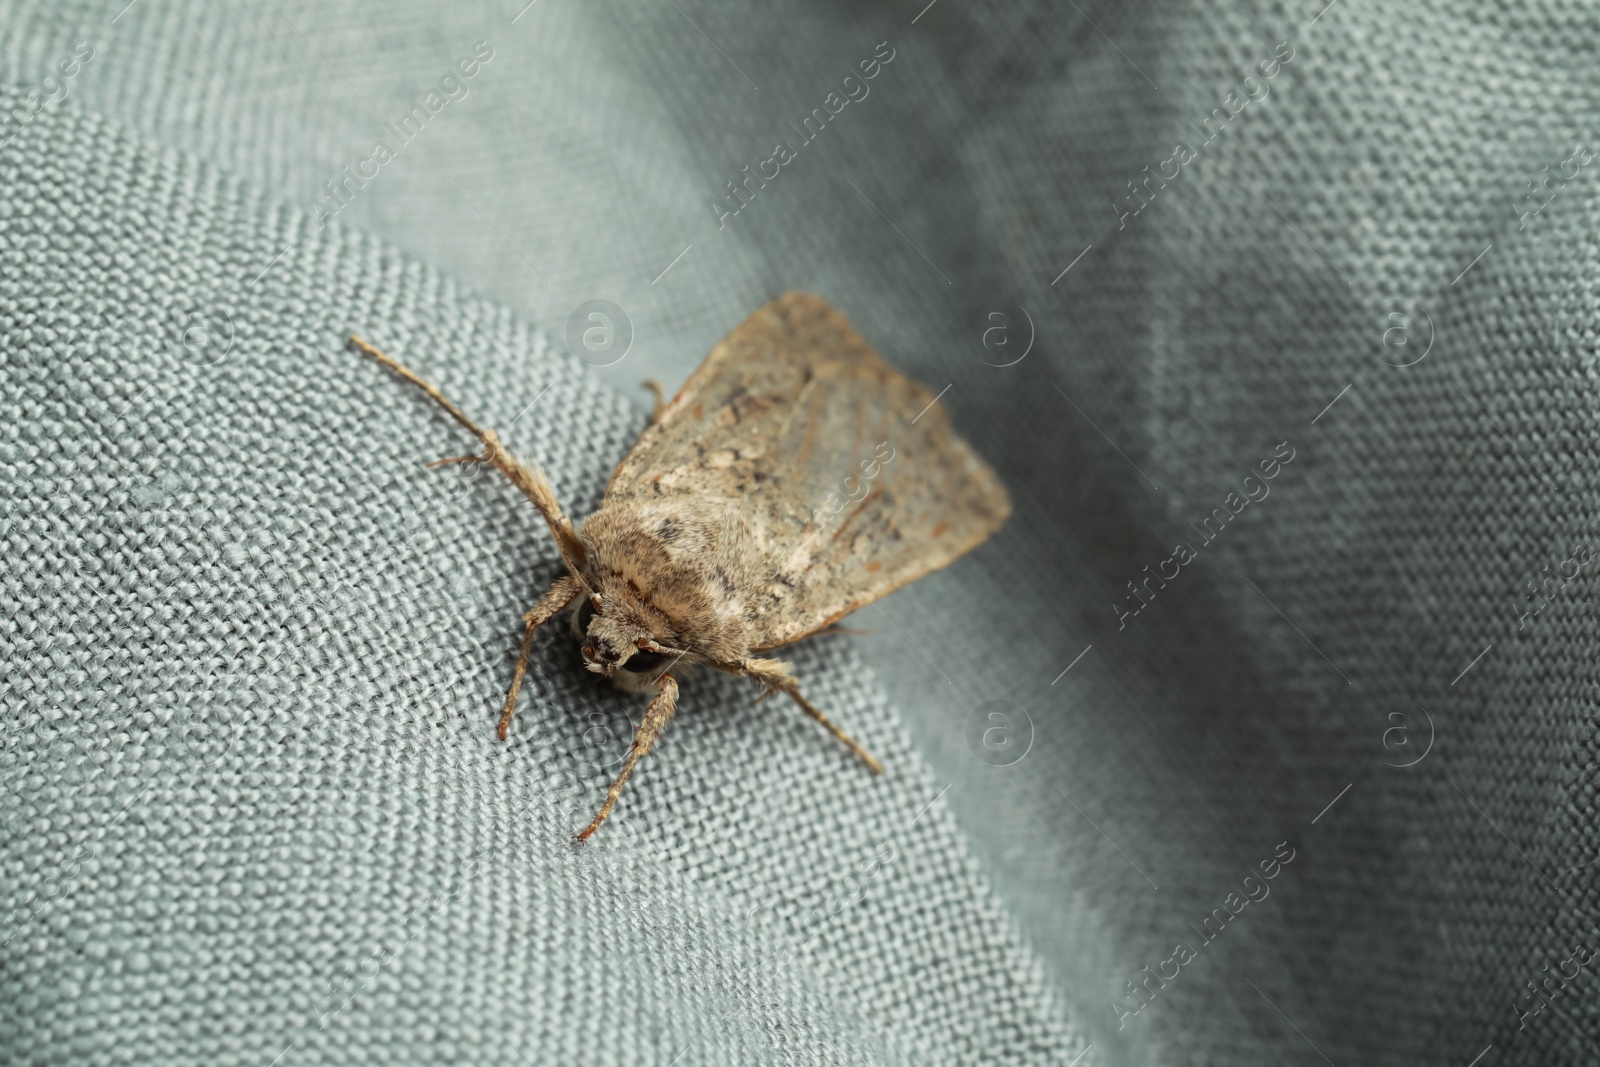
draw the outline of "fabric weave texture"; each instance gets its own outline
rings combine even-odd
[[[1559,178],[1577,143],[1600,151],[1600,11],[1586,4],[911,4],[385,4],[40,3],[0,2],[2,105],[14,115],[84,40],[94,55],[0,145],[0,940],[0,1060],[10,1063],[1220,1064],[1588,1064],[1600,1059],[1600,1002],[1591,968],[1533,995],[1581,941],[1600,949],[1595,717],[1597,477],[1596,163]],[[549,476],[570,514],[585,515],[647,418],[639,378],[678,385],[719,338],[767,298],[798,287],[832,300],[885,356],[931,388],[1012,491],[1013,520],[979,551],[853,617],[870,635],[816,638],[786,651],[809,695],[889,768],[874,779],[796,709],[709,672],[685,678],[677,717],[590,845],[571,845],[601,798],[643,703],[588,676],[564,624],[540,635],[510,742],[493,738],[525,611],[561,568],[537,514],[496,476],[423,462],[470,450],[470,438],[421,395],[342,344],[357,332],[417,369]],[[572,310],[597,298],[625,309],[633,347],[614,363],[568,345]],[[378,140],[393,153],[331,213],[326,189],[372,158]],[[985,749],[988,711],[1004,707],[1020,760]],[[403,141],[393,124],[436,90],[446,101]],[[1277,849],[1290,854],[1262,899],[1240,903]],[[796,156],[735,199],[778,140]],[[1175,977],[1152,979],[1180,942],[1196,951]]]

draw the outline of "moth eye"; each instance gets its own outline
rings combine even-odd
[[[668,659],[664,654],[647,650],[637,652],[627,660],[623,666],[624,670],[633,673],[648,673],[657,669]]]
[[[580,606],[577,621],[580,630],[587,632],[590,624],[597,613],[597,609],[592,599],[586,598]]]

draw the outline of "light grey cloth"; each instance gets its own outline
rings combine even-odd
[[[596,1062],[677,1063],[1469,1063],[1592,1063],[1600,1056],[1600,1012],[1587,969],[1540,1011],[1530,991],[1596,932],[1594,580],[1596,533],[1594,163],[1538,188],[1594,130],[1600,14],[1575,5],[907,5],[761,11],[734,4],[215,5],[138,0],[134,5],[0,4],[5,78],[15,104],[88,39],[95,54],[0,152],[1,701],[6,767],[0,1046],[26,1063]],[[792,655],[811,696],[890,767],[872,780],[794,710],[714,675],[687,679],[678,717],[590,848],[568,844],[599,799],[640,702],[586,677],[564,629],[542,636],[510,744],[492,735],[523,612],[559,569],[536,515],[499,481],[419,465],[471,444],[419,395],[339,344],[359,331],[419,368],[546,471],[573,513],[588,511],[644,420],[640,377],[675,385],[748,311],[785,288],[812,289],[844,308],[871,343],[933,389],[1013,490],[1015,518],[980,551],[855,617],[875,634],[808,641]],[[634,332],[626,358],[567,350],[568,316],[597,298],[622,306]],[[379,138],[394,153],[330,220],[325,185],[372,158]],[[734,216],[726,183],[760,171],[780,140],[795,154]],[[409,142],[390,131],[433,89],[441,103]],[[1292,448],[1270,483],[1244,476]],[[885,41],[894,58],[849,84]]]

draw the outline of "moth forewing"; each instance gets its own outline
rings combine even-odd
[[[355,344],[423,388],[485,444],[482,460],[499,467],[544,515],[570,572],[526,615],[524,636],[499,735],[505,737],[536,627],[573,599],[586,667],[625,688],[654,694],[633,745],[597,816],[578,836],[585,839],[606,820],[632,770],[670,719],[678,701],[677,673],[695,662],[754,679],[769,692],[784,692],[877,772],[881,765],[804,696],[788,664],[760,655],[811,634],[917,577],[950,563],[996,531],[1011,511],[1007,494],[990,467],[955,432],[933,395],[888,364],[823,299],[792,291],[760,308],[722,340],[617,466],[599,508],[573,531],[542,474],[509,456],[492,432],[477,428],[433,387],[365,342]]]
[[[738,501],[761,562],[744,570],[752,650],[772,650],[815,632],[894,589],[953,561],[997,530],[1011,511],[1007,493],[990,467],[951,429],[947,414],[931,393],[884,361],[831,305],[810,294],[788,293],[759,309],[717,346],[618,467],[605,500],[707,496]]]

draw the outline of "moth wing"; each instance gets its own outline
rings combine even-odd
[[[951,562],[998,530],[1011,511],[1007,493],[988,464],[954,432],[935,396],[884,361],[825,300],[793,291],[761,307],[720,342],[615,470],[606,498],[701,494],[723,506],[734,499],[750,530],[752,552],[735,570],[756,650],[768,650],[809,635],[893,590]]]

